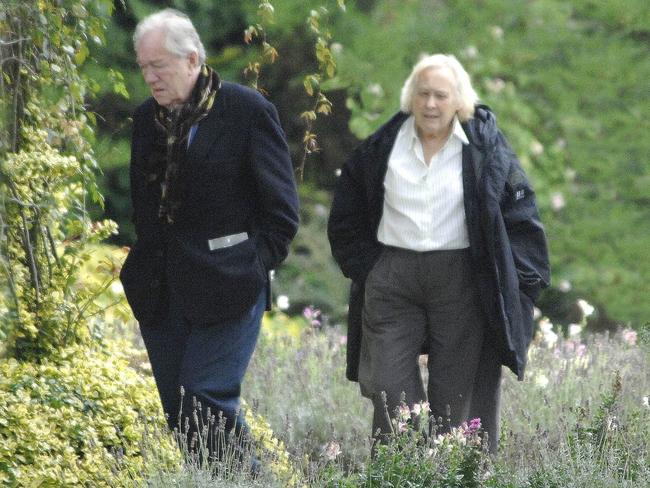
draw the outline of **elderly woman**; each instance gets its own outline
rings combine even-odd
[[[545,233],[538,215],[533,191],[513,151],[496,124],[495,115],[485,106],[479,105],[468,74],[454,56],[438,54],[424,58],[415,65],[401,92],[401,111],[361,144],[341,171],[327,228],[333,255],[346,277],[352,278],[348,336],[348,379],[359,382],[362,394],[373,400],[373,433],[386,434],[391,431],[390,418],[402,399],[410,406],[428,399],[433,417],[443,419],[444,429],[479,416],[493,452],[498,443],[501,365],[506,365],[522,380],[526,361],[526,353],[533,331],[533,302],[550,279]],[[425,390],[418,365],[420,353],[428,353],[428,384]]]

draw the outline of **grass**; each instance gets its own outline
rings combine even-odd
[[[470,476],[441,479],[454,459],[475,459],[463,451],[460,457],[446,456],[446,465],[432,464],[427,456],[403,455],[411,449],[422,449],[421,444],[404,446],[398,438],[392,448],[374,460],[370,459],[370,435],[371,403],[359,395],[357,384],[345,380],[345,335],[341,326],[310,327],[305,320],[277,313],[266,316],[262,334],[245,381],[243,392],[251,410],[266,420],[279,440],[283,442],[297,473],[295,486],[337,486],[341,487],[420,486],[403,479],[396,484],[394,480],[406,473],[423,473],[428,469],[437,486],[512,488],[617,487],[650,487],[650,407],[646,404],[650,390],[650,349],[645,344],[632,344],[629,334],[587,336],[585,340],[560,338],[549,344],[541,334],[530,349],[526,381],[519,383],[511,372],[504,371],[502,403],[502,440],[499,454],[492,458],[481,452]],[[284,486],[267,471],[255,480],[243,474],[213,480],[198,466],[189,466],[172,474],[154,469],[147,486],[165,487],[224,486]]]

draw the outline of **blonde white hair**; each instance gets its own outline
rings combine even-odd
[[[406,80],[401,91],[400,108],[402,112],[411,113],[412,109],[412,104],[417,82],[420,75],[423,71],[431,68],[435,69],[446,68],[450,70],[455,81],[456,96],[459,103],[458,117],[461,122],[472,118],[474,113],[475,106],[479,98],[471,83],[469,75],[454,55],[434,54],[422,58],[413,68],[409,76]]]
[[[199,64],[205,63],[206,56],[205,49],[195,28],[188,16],[178,10],[167,8],[144,18],[137,25],[133,37],[133,44],[136,51],[140,41],[145,34],[153,31],[160,30],[163,32],[164,40],[163,45],[167,51],[176,56],[184,58],[192,53],[197,53]]]

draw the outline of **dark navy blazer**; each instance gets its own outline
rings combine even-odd
[[[251,307],[268,282],[268,272],[283,261],[298,227],[298,199],[291,161],[285,137],[275,107],[256,91],[233,83],[223,82],[212,110],[199,124],[181,169],[180,180],[186,191],[173,225],[162,225],[159,220],[160,182],[148,180],[145,168],[152,151],[157,129],[154,120],[155,100],[149,99],[137,109],[134,115],[130,172],[133,215],[137,238],[127,257],[120,275],[127,299],[137,320],[142,324],[149,324],[167,305],[168,292],[177,294],[185,316],[194,323],[200,324],[238,318]],[[249,238],[232,246],[210,249],[209,241],[246,232]]]

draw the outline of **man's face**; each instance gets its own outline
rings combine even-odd
[[[195,83],[198,65],[198,57],[195,52],[184,58],[176,56],[168,51],[163,44],[164,39],[162,31],[154,30],[145,34],[140,40],[136,48],[137,62],[141,69],[145,81],[151,90],[152,96],[160,105],[168,108],[187,101]]]
[[[420,73],[417,79],[412,102],[412,111],[419,137],[445,137],[449,132],[454,117],[458,109],[457,98],[453,75],[448,68],[428,68]]]

